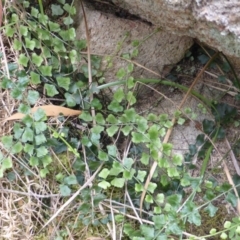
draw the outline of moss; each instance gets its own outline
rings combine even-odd
[[[231,221],[234,216],[235,218],[235,215],[231,214],[229,214],[225,206],[224,205],[220,205],[215,215],[216,216],[210,217],[208,213],[202,209],[200,210],[201,220],[201,226],[196,226],[192,224],[187,223],[186,226],[186,231],[194,235],[199,237],[202,236],[209,235],[210,230],[213,228],[214,228],[218,231],[216,232],[223,230],[223,228],[224,222],[228,220]],[[219,240],[219,235],[216,236],[207,238],[209,239],[207,240]]]

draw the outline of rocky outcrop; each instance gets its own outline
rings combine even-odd
[[[129,18],[129,19],[116,17],[114,14],[106,13],[96,10],[89,4],[85,4],[84,7],[86,14],[91,41],[91,53],[103,57],[103,60],[108,56],[112,56],[113,63],[111,69],[105,72],[104,76],[108,82],[111,81],[116,80],[115,74],[121,67],[125,67],[130,63],[120,58],[126,53],[131,53],[135,48],[133,41],[135,40],[139,41],[139,48],[138,46],[139,55],[132,59],[142,66],[136,66],[133,75],[136,77],[155,77],[157,76],[150,71],[154,71],[161,76],[164,66],[175,64],[182,59],[187,49],[191,46],[193,42],[192,38],[184,36],[179,36],[156,28],[156,27],[138,19]],[[86,33],[81,6],[77,6],[78,17],[77,22],[78,26],[76,30],[78,39],[86,39]],[[106,61],[103,62],[102,70],[106,70],[107,66]]]
[[[157,26],[163,27],[163,29],[182,36],[188,36],[195,38],[220,51],[229,56],[240,58],[240,1],[238,0],[180,0],[111,0],[117,5],[129,10],[132,13],[138,15]]]

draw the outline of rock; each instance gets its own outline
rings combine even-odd
[[[159,78],[163,70],[164,66],[175,64],[182,59],[187,49],[189,49],[193,42],[192,38],[183,36],[181,37],[162,30],[157,30],[157,28],[137,19],[128,19],[120,18],[112,14],[95,10],[90,4],[84,5],[87,18],[87,22],[90,34],[91,42],[91,53],[100,56],[113,56],[113,65],[110,69],[106,69],[107,65],[106,61],[103,61],[102,70],[107,70],[104,75],[107,82],[117,80],[115,76],[117,71],[122,67],[125,67],[130,63],[120,58],[125,53],[130,53],[135,49],[131,42],[137,39],[140,43],[139,49],[139,55],[133,59],[135,61],[144,67],[140,67],[136,66],[132,75],[136,78],[141,77],[155,77]],[[77,7],[78,16],[76,33],[78,39],[86,39],[86,33],[81,6]],[[150,70],[149,72],[146,68]]]
[[[162,27],[163,29],[182,36],[189,36],[197,39],[211,47],[221,51],[228,56],[240,58],[240,4],[239,0],[192,0],[115,0],[111,0],[120,7],[127,9],[131,12],[152,23],[156,26]]]

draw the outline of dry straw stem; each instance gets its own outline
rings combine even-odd
[[[82,0],[80,0],[81,6],[83,13],[83,17],[85,25],[86,34],[87,44],[87,48],[88,64],[88,68],[89,88],[91,88],[92,84],[93,80],[92,82],[91,61],[91,48],[90,43],[91,41],[89,31],[87,20],[83,4]],[[93,120],[93,126],[97,125],[96,124],[95,115],[95,111],[94,107],[91,107],[91,112]],[[93,94],[90,90],[90,103],[93,99]]]
[[[216,57],[218,54],[219,53],[215,53],[209,60],[206,64],[202,69],[194,80],[184,97],[179,106],[178,109],[179,110],[182,108],[186,101],[190,93],[197,82],[206,69],[210,64]],[[149,174],[145,183],[144,189],[141,196],[140,203],[140,216],[142,213],[142,209],[144,200],[147,190],[149,184],[152,178],[157,166],[157,161],[154,161],[149,173]],[[169,128],[164,138],[163,143],[167,143],[168,142],[172,132],[173,128],[174,127],[171,127],[172,128]],[[172,126],[175,124],[177,118],[173,117],[172,122]],[[159,160],[162,156],[162,152],[160,151],[159,151],[158,156]]]

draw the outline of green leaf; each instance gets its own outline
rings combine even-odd
[[[13,45],[13,49],[17,51],[20,51],[22,48],[22,42],[17,39],[14,39]]]
[[[140,226],[141,232],[144,236],[146,239],[154,239],[154,231],[155,233],[154,227],[151,227],[145,224],[141,224]]]
[[[32,16],[36,18],[37,18],[39,13],[38,9],[37,9],[33,7],[31,7],[31,16]]]
[[[71,94],[67,92],[67,93],[64,94],[64,96],[66,100],[66,102],[69,107],[73,107],[76,106],[77,102],[76,103],[76,98],[74,94]]]
[[[64,12],[61,6],[60,5],[52,4],[51,7],[52,15],[55,16],[59,16],[63,14]]]
[[[24,118],[22,120],[22,121],[27,127],[31,127],[33,123],[33,120],[31,116],[29,115],[28,115],[24,116]]]
[[[42,120],[42,121],[46,119],[46,115],[45,111],[41,108],[38,108],[36,112],[34,112],[33,117],[35,121],[38,121]]]
[[[132,135],[132,139],[133,143],[144,143],[149,141],[149,140],[144,134],[136,132],[132,132],[131,135]]]
[[[24,130],[19,123],[15,123],[13,128],[14,134],[14,138],[18,140],[22,135],[22,134]]]
[[[159,129],[159,126],[155,124],[154,124],[149,128],[148,132],[148,136],[151,141],[154,141],[158,139],[159,137],[159,132],[158,134]]]
[[[28,32],[28,27],[23,25],[20,25],[20,34],[23,36],[27,36]]]
[[[218,209],[219,208],[215,207],[211,202],[207,205],[208,206],[203,209],[207,212],[208,212],[208,213],[210,217],[214,217]]]
[[[112,111],[117,113],[118,112],[122,112],[123,111],[123,107],[115,100],[114,100],[108,105],[108,109]]]
[[[2,162],[2,168],[3,170],[7,169],[12,168],[12,161],[10,157],[3,159]]]
[[[157,186],[157,184],[155,183],[149,182],[149,184],[147,190],[151,193],[153,194]]]
[[[173,164],[179,166],[181,166],[183,163],[183,159],[184,159],[182,155],[180,154],[175,154],[172,159]]]
[[[118,174],[124,171],[123,167],[122,166],[119,162],[114,162],[111,169],[110,170],[109,176],[110,175],[117,176]]]
[[[70,196],[71,192],[71,189],[66,185],[61,184],[60,187],[60,192],[63,197],[65,197]]]
[[[25,114],[29,114],[30,112],[30,107],[28,105],[24,104],[21,103],[18,108],[18,112]]]
[[[3,144],[6,149],[10,149],[13,145],[13,136],[3,136],[1,139],[2,144]]]
[[[48,96],[52,97],[58,94],[59,93],[54,85],[46,84],[45,83],[44,87],[46,90]]]
[[[124,98],[125,96],[123,89],[124,88],[118,88],[116,92],[114,94],[114,96],[113,96],[116,101],[120,103]]]
[[[46,147],[42,146],[40,146],[40,147],[36,149],[37,155],[37,157],[42,157],[48,154],[48,151]]]
[[[39,159],[36,157],[32,156],[29,161],[30,165],[34,167],[34,166],[38,166],[39,164]]]
[[[127,81],[127,85],[129,89],[133,88],[135,84],[134,79],[133,77],[129,77]]]
[[[107,168],[105,168],[103,169],[102,170],[99,174],[99,177],[106,179],[110,172]]]
[[[118,121],[114,115],[111,114],[110,113],[106,119],[107,122],[113,124],[117,124],[118,122]]]
[[[146,133],[145,132],[148,128],[148,121],[143,117],[141,117],[139,116],[136,121],[137,125],[137,130],[142,133]]]
[[[123,188],[125,181],[125,179],[123,178],[115,178],[111,181],[111,185],[119,188]]]
[[[74,40],[76,36],[76,33],[74,28],[68,28],[70,29],[63,31],[65,30],[61,30],[59,33],[59,34],[62,38],[65,42],[66,41]]]
[[[111,137],[118,131],[119,127],[114,125],[113,125],[105,130],[107,131],[109,137]]]
[[[108,161],[109,157],[108,159],[108,154],[100,150],[98,153],[98,158],[103,161]]]
[[[166,202],[170,204],[171,206],[175,208],[179,207],[179,206],[181,203],[182,199],[182,195],[178,194],[174,194],[170,196],[167,196],[166,198]]]
[[[53,32],[58,32],[62,29],[60,29],[60,25],[57,23],[50,21],[48,21],[50,31]]]
[[[5,32],[6,36],[11,38],[12,37],[13,37],[14,32],[15,34],[15,29],[11,28],[8,24],[5,29]]]
[[[102,109],[102,105],[99,99],[95,98],[94,98],[91,103],[91,107],[92,106],[96,109],[101,110]]]
[[[163,193],[159,193],[159,195],[158,193],[155,199],[155,201],[159,204],[163,204],[164,202],[165,197]]]
[[[105,120],[102,114],[101,113],[97,113],[95,119],[98,124],[103,124],[104,125],[105,124]]]
[[[39,69],[43,76],[50,76],[51,78],[52,74],[52,66],[40,66]]]
[[[153,203],[153,199],[151,195],[147,194],[145,198],[145,201],[148,203]]]
[[[141,184],[135,184],[135,191],[138,192],[142,192],[144,190],[144,186]]]
[[[92,144],[88,137],[87,136],[83,136],[81,140],[81,143],[85,146],[89,147],[93,145]]]
[[[126,76],[126,72],[124,68],[120,68],[117,73],[116,75],[119,80],[121,80]]]
[[[179,117],[177,122],[179,125],[183,125],[185,123],[185,119],[180,117]]]
[[[33,53],[32,56],[32,62],[38,67],[40,67],[43,61],[43,58],[35,53]]]
[[[36,134],[38,134],[46,130],[47,128],[47,124],[43,122],[35,122],[35,128]]]
[[[78,183],[77,179],[75,175],[71,175],[69,176],[64,178],[64,183],[68,185],[71,185],[78,184]]]
[[[42,144],[46,142],[47,141],[45,135],[43,134],[38,134],[40,135],[36,135],[35,138],[35,142],[37,146]]]
[[[67,92],[69,90],[70,80],[70,78],[68,77],[62,77],[60,76],[56,78],[58,85],[58,86],[64,88]]]
[[[108,151],[108,154],[112,156],[116,157],[117,153],[117,149],[115,145],[108,145],[107,147]]]
[[[168,169],[167,167],[168,176],[171,177],[178,177],[180,175],[176,168],[177,167],[169,167]]]
[[[33,140],[34,133],[32,129],[27,127],[26,129],[25,127],[25,130],[22,136],[22,142],[28,142],[28,141],[32,142]]]
[[[131,54],[131,58],[132,56],[133,58],[138,56],[139,51],[138,50],[136,47],[132,52]]]
[[[212,112],[214,115],[216,121],[218,122],[225,123],[225,124],[229,122],[229,120],[233,119],[237,114],[237,110],[236,107],[231,106],[225,103],[216,103],[212,108]]]
[[[130,73],[132,72],[134,68],[134,64],[133,63],[129,63],[127,66],[127,72]]]
[[[46,25],[48,22],[48,16],[44,14],[39,13],[38,16],[38,20],[42,25],[46,26]]]
[[[27,99],[31,105],[33,105],[38,101],[39,97],[39,92],[33,90],[29,90],[28,93]]]
[[[45,169],[51,162],[52,164],[52,159],[50,155],[46,155],[43,157],[41,157],[41,161]]]
[[[29,59],[29,58],[24,55],[25,54],[20,54],[18,57],[18,63],[23,66],[26,67],[27,67]]]
[[[234,205],[234,208],[237,204],[237,197],[235,196],[236,195],[230,192],[229,191],[226,197],[226,201],[227,201],[232,204],[233,207]]]
[[[104,127],[97,125],[95,126],[92,128],[91,127],[91,132],[95,133],[96,134],[100,134],[102,131],[103,133]]]
[[[170,156],[173,146],[171,143],[164,143],[162,144],[163,148],[163,153],[168,156]]]
[[[130,169],[132,166],[134,162],[132,158],[124,158],[123,161],[123,165],[126,169],[130,170]]]
[[[143,151],[142,156],[140,160],[142,164],[147,165],[149,164],[149,160],[150,156],[146,153],[145,154]]]
[[[147,173],[148,172],[144,171],[138,170],[138,173],[136,178],[141,182],[143,182],[145,177]]]
[[[65,4],[63,7],[63,9],[71,15],[75,15],[76,13],[76,8],[75,7],[68,4]]]
[[[31,156],[33,155],[34,145],[30,144],[26,143],[28,144],[25,144],[24,148],[24,152]]]
[[[104,180],[104,181],[99,182],[98,185],[100,187],[104,189],[106,189],[112,185],[108,182]]]
[[[31,50],[35,50],[34,49],[36,45],[36,42],[35,41],[28,38],[25,38],[26,49],[27,48]]]
[[[162,214],[161,215],[157,215],[153,216],[153,221],[155,225],[155,226],[157,229],[161,229],[167,222],[167,216]]]
[[[133,93],[134,92],[128,92],[127,95],[127,99],[130,105],[130,106],[136,103],[136,99]]]
[[[11,153],[16,154],[16,153],[20,153],[22,151],[23,147],[21,142],[16,142],[18,143],[14,144],[11,150]]]
[[[73,65],[77,63],[79,55],[78,57],[78,55],[77,51],[74,49],[69,52],[69,57],[71,61],[72,66]]]
[[[87,122],[92,121],[92,117],[90,113],[85,111],[84,111],[80,114],[79,118]]]
[[[73,19],[69,16],[64,18],[63,19],[63,23],[67,26],[71,25],[73,23]]]
[[[133,127],[129,125],[124,126],[126,127],[121,128],[122,133],[123,131],[124,136],[128,136],[131,131],[132,131]]]
[[[31,84],[37,84],[41,83],[40,79],[40,75],[36,73],[31,71],[30,76],[31,80]]]

